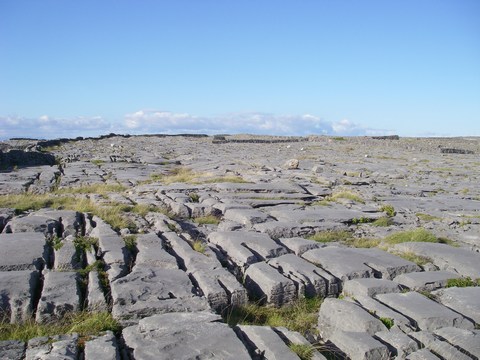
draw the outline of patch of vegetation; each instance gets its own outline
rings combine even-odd
[[[127,189],[125,186],[118,184],[114,184],[98,183],[96,184],[86,185],[75,187],[62,188],[55,191],[56,194],[94,194],[105,195],[109,193],[116,193],[123,192]]]
[[[254,303],[250,303],[240,307],[235,307],[224,313],[224,319],[230,326],[234,326],[238,324],[261,325],[276,327],[283,326],[290,330],[299,332],[305,335],[309,332],[315,332],[318,319],[318,312],[323,299],[316,297],[314,298],[308,298],[300,299],[292,304],[278,308],[269,306],[262,306]]]
[[[200,240],[195,240],[192,245],[192,248],[196,251],[200,253],[205,254],[206,248],[206,244],[204,243]]]
[[[77,236],[74,240],[74,245],[78,252],[79,251],[85,251],[93,249],[91,248],[98,245],[98,239],[93,237],[83,236]]]
[[[375,220],[370,218],[365,217],[361,217],[359,218],[353,218],[351,221],[351,223],[355,225],[369,223],[371,223]]]
[[[381,317],[378,319],[390,330],[394,325],[394,319],[391,318]]]
[[[212,175],[208,173],[199,173],[187,168],[176,168],[171,170],[169,174],[152,174],[151,176],[152,180],[160,182],[163,184],[168,185],[174,183],[204,184],[207,183],[229,182],[238,183],[243,183],[247,182],[241,177],[237,176],[230,176],[212,177]]]
[[[311,203],[311,206],[327,206],[331,203],[330,202],[328,199],[325,199],[317,201]]]
[[[123,235],[123,239],[128,250],[129,249],[131,251],[136,251],[137,237],[136,235],[125,235],[124,237]]]
[[[190,201],[194,203],[198,203],[200,198],[200,197],[197,193],[193,193],[193,192],[189,194]]]
[[[340,241],[338,242],[341,242],[350,241],[354,239],[352,233],[348,231],[344,230],[327,230],[329,231],[324,231],[318,232],[311,236],[307,237],[307,239],[312,240],[323,243]]]
[[[394,217],[396,214],[396,212],[393,206],[388,204],[385,204],[381,206],[380,211],[385,212],[388,217]]]
[[[377,239],[367,238],[352,238],[350,239],[342,242],[346,245],[357,248],[371,248],[376,247],[380,244],[381,240]]]
[[[35,337],[59,335],[63,334],[78,333],[80,337],[96,336],[105,331],[109,330],[117,334],[121,331],[121,325],[114,319],[110,313],[106,312],[76,312],[65,315],[59,320],[51,323],[41,324],[36,323],[33,319],[25,322],[12,324],[4,322],[0,323],[0,341],[9,340],[16,340],[27,341]]]
[[[94,159],[90,161],[91,163],[96,165],[99,166],[105,163],[105,161],[103,160],[98,159]]]
[[[290,343],[288,346],[292,352],[293,351],[301,360],[311,360],[313,356],[315,350],[313,346],[309,344],[300,344]]]
[[[433,221],[437,221],[441,220],[441,218],[427,214],[423,213],[416,213],[415,215],[421,220],[426,222]]]
[[[389,217],[381,217],[372,222],[373,227],[374,226],[381,227],[386,227],[390,226],[394,224],[393,220]]]
[[[332,140],[337,141],[345,141],[347,140],[343,137],[333,137]]]
[[[389,235],[384,239],[384,243],[391,245],[407,242],[431,242],[435,243],[440,242],[435,235],[422,228],[417,228],[417,229],[399,232]]]
[[[408,261],[415,263],[420,266],[423,266],[427,264],[432,262],[432,259],[428,257],[420,255],[418,255],[411,251],[406,251],[408,252],[394,252],[394,254]]]
[[[218,225],[220,223],[220,219],[217,217],[213,215],[205,215],[207,216],[202,216],[194,218],[193,219],[194,222],[200,225],[210,224],[214,225]]]
[[[358,195],[350,191],[341,191],[333,194],[329,197],[327,199],[331,201],[337,201],[340,199],[346,199],[363,204],[366,202]]]
[[[473,280],[469,277],[460,277],[462,278],[448,279],[447,282],[446,287],[465,287],[480,286],[480,279]]]
[[[157,206],[150,204],[138,204],[138,203],[131,207],[130,211],[144,217],[150,212],[160,212],[165,213],[166,211],[157,207]]]

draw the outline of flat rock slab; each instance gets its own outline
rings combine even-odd
[[[84,360],[119,360],[120,358],[117,341],[115,335],[111,331],[107,331],[106,333],[93,339],[89,340],[85,342],[84,355]]]
[[[48,271],[44,273],[44,283],[40,300],[38,304],[36,315],[36,321],[40,323],[61,319],[64,315],[70,312],[74,312],[80,310],[81,302],[81,293],[79,283],[79,276],[77,272],[64,272]]]
[[[192,311],[200,311],[208,309],[208,305],[206,299],[195,295],[195,290],[189,278],[186,273],[180,270],[149,267],[143,265],[141,266],[135,266],[130,274],[111,283],[111,293],[113,300],[113,306],[112,313],[114,317],[126,323],[133,323],[138,322],[138,319],[160,313]]]
[[[423,348],[412,353],[406,357],[406,360],[440,360],[440,358],[435,355],[427,349]]]
[[[31,233],[0,234],[0,247],[2,250],[0,253],[0,271],[7,271],[30,270],[36,269],[42,270],[48,258],[48,252],[45,237],[42,233],[29,232]]]
[[[451,344],[465,353],[467,353],[474,357],[480,358],[480,330],[470,330],[460,329],[452,327],[442,328],[434,331],[435,335]]]
[[[278,238],[278,242],[297,255],[301,255],[306,251],[318,248],[324,247],[324,245],[312,240],[310,240],[300,237],[294,237],[290,238]]]
[[[35,338],[30,340],[27,347],[25,358],[25,360],[76,360],[78,356],[78,334],[72,334],[70,335],[60,335],[56,336]]]
[[[16,217],[12,219],[7,223],[3,232],[10,233],[33,232],[38,232],[44,234],[52,234],[56,235],[60,233],[61,227],[60,222],[54,219],[45,216],[33,215],[21,217]]]
[[[221,323],[221,316],[206,312],[199,312],[195,313],[173,313],[156,315],[142,319],[138,325],[128,327],[123,330],[123,335],[126,345],[136,359],[150,360],[191,359],[227,359],[236,360],[251,359],[246,348],[227,324]]]
[[[471,357],[466,355],[447,342],[441,340],[428,331],[411,332],[410,336],[421,344],[421,346],[426,348],[445,359],[471,360]]]
[[[34,297],[40,285],[40,274],[38,271],[24,270],[22,271],[16,271],[0,272],[0,317],[11,323],[21,322],[30,319],[33,313],[33,306]]]
[[[394,248],[403,252],[413,252],[419,255],[429,257],[436,266],[443,270],[447,270],[455,272],[465,277],[470,277],[473,279],[480,278],[480,254],[472,251],[461,248],[457,248],[444,244],[412,242],[407,242],[405,243],[395,245]]]
[[[417,265],[399,257],[378,249],[369,249],[343,248],[330,246],[322,248],[310,250],[306,252],[302,255],[303,258],[321,267],[343,281],[359,278],[369,278],[379,276],[386,279],[390,279],[400,274],[419,270]]]
[[[363,278],[359,279],[354,279],[344,282],[343,287],[343,291],[345,295],[354,297],[361,296],[368,296],[372,297],[378,294],[391,293],[397,293],[401,291],[401,289],[398,283],[389,280],[372,278]]]
[[[356,304],[344,300],[333,298],[326,298],[320,308],[318,319],[318,329],[321,337],[325,340],[330,340],[336,332],[343,331],[365,333],[373,336],[376,332],[388,330],[380,320],[376,318]]]
[[[443,289],[432,292],[433,295],[444,305],[472,320],[479,324],[480,324],[480,287],[465,287],[463,288],[453,287],[451,288]]]
[[[4,360],[23,360],[25,355],[26,345],[23,341],[15,340],[10,340],[8,341],[0,341],[0,358]]]
[[[431,331],[443,327],[451,326],[466,329],[473,329],[474,324],[463,316],[432,300],[415,292],[410,292],[406,293],[380,294],[375,298],[385,305],[404,315],[409,318],[414,320],[420,330],[427,330]]]
[[[168,269],[178,269],[177,260],[164,249],[164,241],[154,233],[151,233],[137,236],[136,245],[138,251],[136,259],[136,264],[138,265],[142,264]]]
[[[275,257],[288,253],[287,249],[278,244],[267,235],[262,233],[239,231],[225,231],[223,232],[214,232],[209,234],[208,240],[226,253],[238,266],[243,267],[259,261]]]
[[[252,265],[245,271],[245,286],[251,297],[262,302],[266,301],[268,303],[276,306],[280,306],[293,302],[297,297],[297,290],[294,282],[282,275],[275,269],[264,262],[260,262]]]
[[[311,356],[310,360],[328,360],[323,355],[313,348],[311,343],[302,335],[298,332],[292,331],[284,327],[274,327],[273,329],[286,343],[291,344],[303,345],[311,347]]]
[[[408,288],[412,290],[419,291],[432,291],[446,286],[449,279],[453,279],[460,278],[459,274],[448,271],[426,271],[422,272],[414,272],[406,274],[402,274],[394,278],[393,281]]]
[[[230,209],[224,212],[224,220],[228,220],[244,225],[252,226],[252,225],[265,222],[269,219],[268,215],[258,210],[254,209]]]
[[[260,355],[265,359],[290,360],[299,360],[300,358],[292,351],[272,328],[267,326],[239,325],[235,330],[244,343],[249,348],[250,354],[254,355],[255,354]]]
[[[330,340],[335,346],[348,356],[349,359],[354,360],[385,360],[390,359],[388,347],[368,334],[363,332],[336,331],[332,336]]]
[[[396,358],[403,359],[410,354],[418,350],[418,343],[401,331],[394,331],[385,331],[377,332],[374,337],[378,340],[387,345],[388,348],[392,355],[396,356]]]
[[[286,254],[268,261],[268,264],[276,269],[284,276],[288,278],[294,282],[298,290],[298,297],[305,297],[303,296],[311,297],[318,296],[325,297],[330,294],[335,295],[331,290],[337,290],[335,278],[320,268],[293,254]]]

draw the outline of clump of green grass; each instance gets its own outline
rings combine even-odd
[[[48,242],[54,249],[54,250],[58,251],[59,250],[63,247],[64,243],[62,242],[62,238],[56,235],[54,236],[48,240]]]
[[[333,194],[329,197],[327,198],[331,201],[337,201],[341,199],[346,199],[363,204],[365,203],[364,199],[362,199],[359,195],[354,193],[350,191],[341,191]]]
[[[212,177],[212,174],[206,173],[194,172],[193,170],[186,168],[176,168],[171,170],[169,174],[152,174],[151,176],[152,180],[160,182],[166,185],[174,183],[204,184],[207,183],[229,182],[238,183],[245,183],[246,181],[242,178],[238,176],[230,176]]]
[[[131,251],[136,251],[137,237],[136,235],[125,235],[124,237],[123,235],[123,239],[128,250],[129,249]]]
[[[141,204],[137,203],[133,207],[132,206],[130,211],[144,217],[150,212],[163,212],[165,211],[161,209],[154,205],[150,204]]]
[[[193,193],[193,192],[189,194],[189,199],[190,197],[191,202],[196,203],[198,203],[200,198],[200,197],[197,193]]]
[[[419,213],[414,214],[421,220],[426,222],[435,221],[441,220],[441,218],[435,216],[429,215],[431,214]]]
[[[204,215],[206,216],[202,216],[194,218],[193,217],[193,221],[199,225],[203,225],[208,224],[217,225],[220,223],[220,219],[217,217],[213,215]]]
[[[351,237],[353,238],[343,241],[343,243],[352,247],[359,248],[371,248],[376,247],[380,244],[381,240],[377,239],[367,238],[355,238]]]
[[[393,206],[388,204],[385,204],[381,206],[380,211],[385,212],[388,217],[394,217],[396,214],[396,212]]]
[[[74,245],[78,252],[79,251],[85,251],[89,250],[93,247],[98,245],[98,239],[93,237],[83,236],[77,236],[74,240]]]
[[[118,184],[112,184],[99,183],[95,184],[87,185],[76,187],[61,188],[55,191],[55,193],[60,194],[94,194],[105,195],[109,193],[116,193],[125,191],[127,189],[125,186]]]
[[[393,220],[389,217],[381,217],[372,222],[372,226],[381,227],[386,227],[390,226],[394,224]]]
[[[460,277],[462,278],[448,279],[447,282],[446,287],[465,287],[480,286],[480,279],[473,280],[469,277],[464,277],[466,278]]]
[[[292,352],[293,351],[301,360],[311,360],[313,356],[315,350],[313,346],[309,344],[300,344],[290,343],[288,346]]]
[[[340,241],[339,242],[349,241],[353,239],[353,236],[351,232],[344,230],[327,230],[329,231],[324,231],[318,232],[311,236],[307,237],[307,239],[312,240],[323,243]]]
[[[38,324],[32,319],[25,322],[12,324],[4,322],[0,322],[0,341],[11,340],[20,340],[25,342],[35,337],[50,336],[74,333],[78,333],[80,337],[95,336],[105,331],[110,330],[117,334],[121,331],[121,325],[114,319],[110,313],[106,312],[76,312],[67,314],[57,321],[44,324]]]
[[[411,251],[407,251],[405,252],[394,252],[394,254],[408,261],[415,263],[420,266],[423,266],[427,264],[432,262],[432,259],[426,256],[418,255]]]
[[[263,325],[275,327],[285,327],[290,330],[299,332],[305,335],[309,332],[316,331],[316,325],[318,317],[318,312],[323,299],[316,297],[314,298],[308,298],[300,299],[292,304],[278,308],[269,306],[262,306],[257,304],[251,303],[240,307],[236,307],[224,313],[224,318],[227,323],[232,326],[239,324],[259,325]]]
[[[355,225],[369,223],[371,223],[375,220],[367,217],[361,217],[359,218],[353,218],[351,221],[351,223]]]
[[[391,318],[381,317],[378,319],[390,330],[394,325],[394,319]]]
[[[92,159],[94,160],[90,160],[90,162],[98,166],[99,166],[105,163],[105,161],[100,159]]]
[[[199,181],[198,184],[218,183],[249,183],[241,177],[239,176],[222,176],[220,177],[215,177],[206,179],[202,181]]]
[[[192,245],[192,248],[196,251],[200,253],[205,254],[206,248],[206,244],[204,243],[200,240],[195,240]]]
[[[347,140],[343,137],[333,137],[332,140],[337,141],[345,141]]]
[[[389,235],[384,239],[384,243],[391,245],[407,242],[431,242],[435,243],[439,242],[435,235],[422,228],[417,228],[417,229],[399,232]]]

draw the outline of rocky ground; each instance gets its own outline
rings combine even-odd
[[[3,333],[23,324],[50,326],[72,314],[105,314],[120,325],[115,330],[86,335],[73,327],[58,335],[36,333],[27,337],[3,336],[0,345],[0,359],[313,359],[336,358],[367,359],[480,359],[480,160],[480,139],[348,138],[318,137],[296,138],[237,136],[214,137],[168,136],[112,136],[56,142],[13,140],[1,143],[0,202],[0,307]],[[313,323],[302,330],[278,322],[247,321],[249,305],[266,312],[297,307],[309,299],[324,299],[315,310]],[[241,308],[245,318],[231,322]]]

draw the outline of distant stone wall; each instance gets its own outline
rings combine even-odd
[[[55,165],[55,156],[51,154],[38,152],[34,151],[26,151],[13,149],[6,152],[0,151],[0,166],[2,169],[16,167],[14,166],[23,167],[32,166],[51,165]]]

